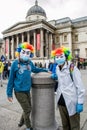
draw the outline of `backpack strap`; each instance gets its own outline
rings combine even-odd
[[[20,59],[18,59],[18,69],[20,69]],[[28,70],[30,70],[29,61],[27,65],[26,65]]]
[[[71,63],[69,68],[70,74],[70,76],[73,82],[73,73],[74,67],[74,63]]]
[[[20,70],[20,59],[18,59],[18,67]]]

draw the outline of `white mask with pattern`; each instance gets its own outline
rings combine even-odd
[[[30,58],[31,51],[28,49],[22,49],[20,53],[20,59],[21,59],[25,62],[27,62]]]

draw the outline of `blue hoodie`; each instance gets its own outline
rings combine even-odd
[[[31,87],[31,72],[35,73],[42,72],[47,72],[48,70],[36,67],[31,60],[28,64],[24,64],[23,62],[20,62],[20,67],[18,67],[18,65],[19,61],[17,60],[15,60],[12,64],[9,78],[7,86],[7,95],[8,97],[12,97],[13,93],[13,88],[15,92],[29,92]]]

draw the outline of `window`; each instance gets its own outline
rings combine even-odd
[[[68,41],[67,40],[67,35],[64,35],[64,42]]]
[[[37,16],[37,19],[39,19],[39,16]]]
[[[78,35],[75,35],[75,41],[78,41]]]
[[[78,58],[80,53],[80,49],[75,49],[74,52],[75,58]]]
[[[59,40],[59,36],[57,37],[56,38],[56,42],[58,43],[60,39]]]

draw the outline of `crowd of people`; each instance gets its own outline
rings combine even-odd
[[[7,59],[3,60],[2,59],[1,57],[0,60],[0,84],[2,88],[3,85],[2,80],[4,80],[8,79],[10,72],[11,66],[11,62],[6,60]]]

